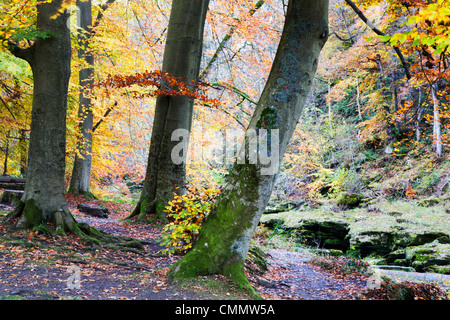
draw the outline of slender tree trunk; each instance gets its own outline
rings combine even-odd
[[[20,129],[19,134],[19,142],[20,162],[20,172],[22,176],[26,176],[27,158],[27,151],[26,134],[26,130],[24,129]]]
[[[22,49],[15,47],[9,49],[16,55],[27,60],[30,64],[32,69],[34,82],[31,127],[26,186],[24,194],[13,212],[9,214],[7,221],[20,217],[16,225],[22,228],[35,226],[47,221],[55,223],[58,231],[71,230],[75,227],[75,220],[68,210],[64,195],[65,189],[64,179],[65,171],[66,126],[67,96],[70,73],[71,47],[69,30],[66,24],[69,15],[65,12],[58,13],[65,0],[53,0],[54,1],[37,5],[37,29],[47,32],[51,35],[46,38],[37,38],[33,46],[29,49]]]
[[[334,135],[333,134],[332,119],[332,103],[331,99],[329,99],[328,104],[328,120],[329,122],[330,136]],[[330,96],[331,90],[331,81],[328,77],[328,93]]]
[[[361,122],[362,120],[362,113],[361,109],[360,94],[360,88],[358,72],[357,71],[356,86],[357,93],[356,100],[358,113],[358,117]]]
[[[68,192],[75,194],[83,194],[87,196],[92,196],[90,189],[90,182],[92,162],[92,145],[93,119],[92,104],[90,94],[90,88],[94,83],[94,56],[89,47],[92,36],[92,5],[91,0],[84,1],[82,0],[77,0],[77,5],[80,11],[78,44],[79,44],[78,56],[83,62],[85,67],[79,71],[79,82],[80,88],[79,99],[78,122],[78,142],[70,184]]]
[[[442,140],[441,133],[440,114],[439,101],[436,94],[437,90],[437,85],[435,82],[431,87],[432,98],[433,102],[433,140],[434,140],[433,144],[433,148],[437,158],[441,158],[442,156]]]
[[[252,290],[245,276],[243,267],[253,233],[268,202],[279,171],[279,165],[302,111],[312,84],[317,67],[319,54],[328,37],[328,0],[289,0],[285,24],[277,53],[266,85],[246,133],[246,141],[243,145],[237,161],[231,172],[226,186],[219,197],[200,232],[199,238],[191,251],[172,267],[169,278],[173,280],[211,274],[221,274],[230,278],[243,287]],[[270,148],[262,148],[268,135],[272,139]],[[257,163],[252,165],[252,159],[259,146],[259,155]],[[270,161],[264,158],[263,149],[268,150]]]
[[[161,96],[157,98],[146,175],[139,202],[129,218],[137,215],[139,220],[144,219],[148,213],[156,213],[157,218],[165,219],[164,208],[175,192],[180,193],[182,188],[175,189],[175,186],[182,187],[185,183],[185,161],[180,163],[172,161],[172,151],[176,145],[180,143],[180,140],[172,141],[172,134],[181,129],[190,133],[193,110],[193,100],[185,96]],[[173,2],[169,23],[162,70],[176,77],[183,77],[190,88],[198,80],[202,53],[204,28],[209,0],[177,0]],[[189,136],[183,136],[185,147],[183,156],[186,157]]]
[[[416,122],[416,129],[415,127],[416,135],[416,141],[419,142],[420,142],[421,135],[420,132],[420,124],[422,117],[423,108],[422,107],[422,87],[419,87],[418,90],[418,105],[417,109],[418,109],[417,113]]]
[[[5,149],[4,147],[5,153],[4,164],[3,171],[2,175],[4,176],[7,175],[8,170],[8,166],[9,150],[9,135],[10,131],[7,131],[6,135],[5,144]]]

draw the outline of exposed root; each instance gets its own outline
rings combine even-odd
[[[123,237],[110,235],[97,229],[90,226],[86,223],[77,223],[78,232],[74,233],[87,243],[97,245],[99,246],[103,245],[110,248],[119,250],[123,251],[132,252],[138,254],[142,254],[145,249],[143,243],[138,240],[127,237]]]
[[[45,228],[49,233],[61,236],[65,236],[69,233],[78,236],[86,244],[99,247],[105,246],[113,249],[141,254],[145,251],[143,242],[132,238],[110,235],[95,228],[90,226],[86,223],[78,223],[70,212],[66,205],[59,210],[50,215],[51,219],[44,219],[39,209],[34,205],[34,201],[28,202],[19,201],[14,210],[9,213],[2,223],[7,224],[12,224],[15,229],[29,229],[38,228],[42,229],[45,224],[49,226]]]

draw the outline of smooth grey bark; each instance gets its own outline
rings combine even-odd
[[[23,49],[10,43],[10,49],[15,55],[28,61],[32,69],[34,82],[33,93],[32,114],[26,185],[24,195],[14,210],[8,217],[7,221],[20,216],[16,227],[30,227],[38,225],[45,221],[55,222],[58,230],[71,230],[75,225],[75,220],[68,210],[64,195],[65,191],[64,177],[65,173],[66,133],[67,96],[70,75],[71,47],[69,30],[66,24],[69,16],[66,12],[57,14],[63,4],[64,0],[54,0],[54,1],[37,5],[37,29],[49,33],[47,38],[37,38],[32,48]]]
[[[442,140],[441,131],[440,114],[439,101],[436,93],[438,89],[438,87],[437,83],[433,83],[431,86],[431,92],[433,104],[433,150],[435,153],[437,158],[441,158],[442,156]]]
[[[182,192],[185,181],[185,163],[177,164],[172,161],[171,154],[173,148],[181,141],[172,141],[172,133],[178,129],[184,129],[190,132],[193,112],[194,100],[186,96],[159,96],[156,101],[155,114],[150,145],[146,174],[139,202],[129,218],[137,215],[139,220],[144,219],[148,213],[156,213],[157,218],[166,218],[163,210],[168,201],[172,199],[174,192],[178,193]],[[202,52],[204,28],[209,0],[174,0],[172,6],[164,54],[162,70],[172,76],[184,78],[190,88],[194,89],[194,84],[198,81]],[[181,187],[175,190],[175,186]]]
[[[253,143],[250,133],[266,130],[276,130],[279,136],[278,157],[272,160],[280,164],[304,106],[316,72],[320,52],[329,35],[328,22],[328,0],[289,0],[284,28],[276,56],[267,82],[246,133],[247,143],[243,144],[240,155]],[[172,267],[169,278],[173,280],[211,274],[221,274],[232,279],[241,286],[252,290],[245,276],[243,268],[252,235],[269,200],[280,168],[270,174],[264,173],[267,168],[263,165],[261,156],[256,164],[246,163],[242,164],[236,163],[231,171],[227,184],[207,218],[200,232],[199,237],[192,250]],[[249,161],[252,152],[247,155]]]
[[[94,56],[89,47],[92,37],[92,5],[91,0],[77,0],[76,3],[79,9],[79,28],[78,43],[79,47],[78,52],[78,56],[86,66],[79,71],[79,83],[80,87],[78,117],[78,135],[77,150],[75,157],[70,184],[68,192],[74,194],[83,194],[91,197],[90,185],[92,161],[92,147],[93,117],[92,104],[90,94],[90,89],[94,83]]]

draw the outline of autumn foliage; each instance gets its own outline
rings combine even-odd
[[[210,188],[209,189],[192,186],[186,186],[186,194],[180,196],[175,194],[173,200],[169,202],[165,209],[169,222],[163,229],[160,241],[162,245],[168,247],[161,252],[167,254],[172,254],[174,253],[183,254],[189,251],[196,240],[205,219],[214,204],[215,200],[220,193],[220,189]]]
[[[141,87],[156,87],[145,94],[140,90],[130,90],[130,94],[135,98],[140,98],[164,96],[186,96],[192,99],[198,100],[213,106],[221,103],[216,99],[209,99],[205,93],[208,87],[212,87],[208,83],[201,81],[191,81],[191,83],[187,83],[185,79],[171,75],[169,73],[156,70],[157,71],[150,72],[146,71],[142,73],[138,73],[131,75],[108,75],[106,80],[98,82],[95,86],[100,87],[104,87],[107,94],[112,89],[119,89],[132,87],[134,85]]]

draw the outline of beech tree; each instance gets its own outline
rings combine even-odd
[[[231,279],[244,288],[252,290],[244,273],[244,262],[247,255],[251,238],[269,199],[279,171],[279,166],[303,109],[317,69],[319,55],[329,35],[328,24],[328,0],[307,0],[303,1],[289,0],[283,32],[272,68],[267,82],[246,132],[247,143],[243,144],[240,153],[241,157],[249,149],[250,155],[245,156],[246,161],[242,164],[242,157],[238,158],[230,174],[226,185],[208,216],[192,249],[172,267],[169,278],[173,280],[211,274],[221,274]],[[267,162],[262,161],[262,154],[259,155],[257,163],[253,165],[249,159],[255,145],[253,132],[263,133],[265,129],[273,139],[277,134],[279,139],[277,146],[278,151],[269,166],[276,166],[276,171],[268,171]],[[274,154],[274,148],[268,152]]]
[[[65,169],[66,122],[68,85],[71,72],[71,51],[70,34],[67,25],[68,15],[66,11],[61,12],[64,0],[54,0],[37,4],[37,14],[36,27],[40,34],[30,47],[25,48],[21,47],[11,40],[9,44],[10,50],[14,55],[27,61],[32,69],[34,82],[33,93],[32,114],[26,185],[23,197],[7,220],[20,217],[17,223],[17,227],[32,227],[40,224],[45,221],[55,223],[59,230],[72,230],[75,226],[75,220],[69,211],[64,197],[65,189],[64,179]]]
[[[149,154],[143,189],[136,207],[129,217],[138,216],[138,220],[142,220],[150,213],[156,213],[158,218],[164,218],[163,208],[172,197],[174,192],[180,193],[185,183],[185,163],[174,163],[171,159],[171,151],[180,141],[172,141],[172,133],[178,129],[191,130],[192,117],[194,100],[187,96],[177,96],[163,95],[157,97]],[[208,8],[209,0],[178,0],[173,2],[169,21],[162,70],[172,76],[184,79],[187,87],[193,89],[198,79],[199,75],[202,52],[204,27]]]
[[[103,17],[103,12],[116,0],[107,0],[100,9],[94,23],[92,17],[92,0],[77,0],[76,4],[79,11],[78,32],[78,57],[83,61],[84,66],[79,72],[79,83],[80,87],[78,115],[78,143],[68,192],[75,194],[83,194],[87,196],[92,196],[90,186],[92,163],[92,139],[94,128],[93,119],[92,100],[90,90],[94,83],[94,66],[95,60],[93,52],[89,47],[91,43],[95,30]]]

